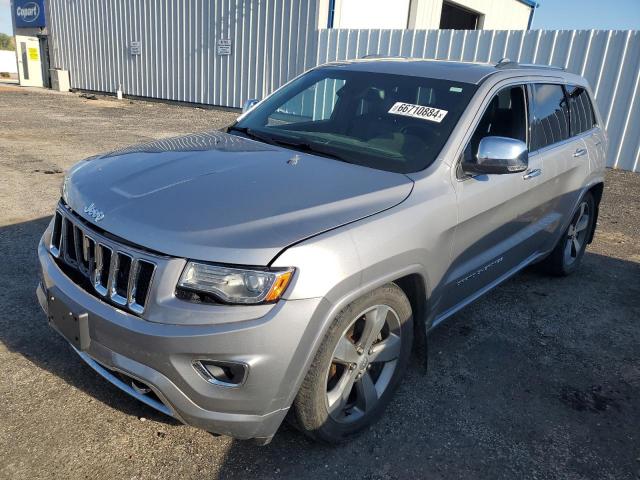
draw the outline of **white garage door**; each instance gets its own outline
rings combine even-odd
[[[408,20],[410,0],[342,0],[339,4],[340,11],[339,16],[339,25],[335,25],[336,28],[367,29],[406,29]]]

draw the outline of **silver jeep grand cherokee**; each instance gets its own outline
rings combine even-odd
[[[57,211],[38,248],[42,273],[37,295],[52,327],[65,337],[85,362],[112,383],[147,404],[186,423],[217,433],[267,444],[287,414],[301,430],[317,440],[336,443],[378,419],[393,396],[416,344],[423,352],[427,331],[523,268],[538,261],[552,275],[568,275],[577,268],[593,235],[602,192],[607,138],[586,80],[558,69],[521,65],[506,60],[494,65],[387,58],[340,62],[318,67],[298,77],[244,113],[226,132],[203,133],[153,142],[81,161],[67,173]]]

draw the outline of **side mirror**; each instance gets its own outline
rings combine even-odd
[[[245,113],[252,109],[260,100],[258,99],[249,99],[243,104],[242,113]]]
[[[474,174],[505,174],[522,172],[528,169],[528,151],[526,143],[516,139],[506,137],[492,136],[488,136],[483,138],[480,142],[477,154],[477,162],[466,162],[462,163],[462,169],[465,173]]]

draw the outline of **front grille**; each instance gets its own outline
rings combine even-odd
[[[127,309],[138,315],[143,313],[146,305],[156,266],[153,262],[138,256],[134,252],[124,251],[117,243],[110,240],[106,241],[100,236],[92,231],[70,213],[58,210],[55,215],[49,249],[51,253],[66,270],[71,270],[70,278],[95,295]]]

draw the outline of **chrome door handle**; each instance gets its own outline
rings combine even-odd
[[[541,175],[542,171],[541,169],[534,169],[529,171],[523,175],[523,179],[526,180],[536,177],[540,175]]]
[[[587,154],[587,150],[583,148],[580,148],[576,150],[573,155],[575,157],[579,157],[583,156]]]

